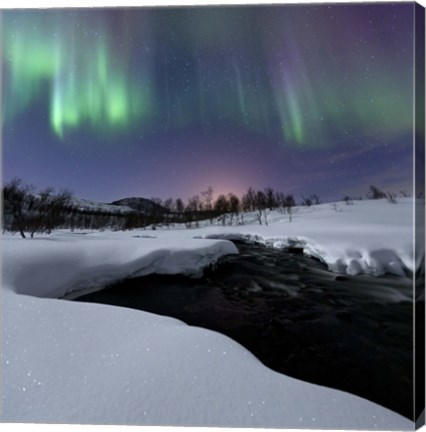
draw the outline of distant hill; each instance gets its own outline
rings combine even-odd
[[[112,202],[111,205],[125,207],[130,208],[139,212],[144,213],[153,214],[151,213],[163,214],[168,213],[167,209],[149,199],[137,197],[129,197],[131,198],[126,198]]]
[[[104,203],[87,200],[74,197],[73,196],[71,204],[75,207],[80,211],[95,211],[109,213],[120,214],[124,214],[132,212],[133,210],[132,208],[125,206],[120,206]]]
[[[77,207],[81,211],[97,211],[116,214],[127,214],[136,211],[145,214],[151,214],[155,213],[159,215],[167,213],[165,208],[149,199],[137,197],[126,198],[109,203],[104,203],[86,200],[73,197],[72,202],[73,206]]]

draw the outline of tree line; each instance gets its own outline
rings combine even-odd
[[[39,191],[32,185],[24,184],[21,179],[14,179],[3,186],[3,232],[8,231],[20,234],[22,238],[33,237],[35,233],[45,233],[50,234],[52,230],[60,228],[77,229],[91,229],[100,230],[107,229],[122,230],[134,227],[144,227],[157,221],[156,215],[146,215],[135,212],[124,213],[119,211],[115,212],[102,209],[80,208],[74,204],[72,194],[69,190],[64,189],[57,192],[52,188],[47,188]]]
[[[256,212],[258,223],[268,225],[268,214],[273,209],[277,209],[292,216],[292,208],[297,204],[292,194],[284,194],[269,188],[262,190],[249,189],[241,198],[232,193],[226,194],[220,194],[215,200],[212,186],[198,195],[191,196],[185,203],[181,198],[161,200],[160,198],[150,198],[157,205],[143,211],[132,210],[122,211],[118,206],[116,211],[104,209],[78,208],[73,202],[71,191],[65,189],[57,192],[52,188],[46,188],[38,192],[34,186],[25,184],[21,179],[14,179],[4,185],[3,190],[3,230],[18,233],[24,238],[33,237],[35,233],[50,233],[55,229],[61,228],[76,229],[102,229],[125,230],[150,227],[154,229],[159,225],[169,227],[179,224],[184,224],[187,228],[198,227],[201,221],[207,221],[232,225],[241,225],[245,223],[244,217],[246,212]]]
[[[209,220],[212,224],[215,219],[224,225],[243,225],[245,222],[244,218],[246,212],[256,212],[259,224],[268,224],[268,215],[271,210],[277,209],[291,214],[291,210],[296,204],[293,195],[276,191],[271,188],[266,188],[262,190],[256,190],[250,187],[244,195],[240,197],[233,193],[221,194],[214,200],[213,197],[213,188],[209,187],[207,190],[200,193],[189,198],[186,204],[179,198],[174,201],[170,199],[165,201],[163,204],[166,208],[172,217],[173,222],[180,222],[185,224],[189,228],[194,225],[198,226],[200,220]]]
[[[293,194],[287,194],[269,187],[257,190],[251,187],[240,197],[233,193],[219,194],[215,200],[212,186],[184,202],[181,198],[161,200],[160,198],[150,198],[157,205],[143,211],[130,210],[122,211],[119,206],[116,211],[105,209],[78,208],[74,203],[71,192],[66,189],[55,192],[53,188],[46,188],[38,192],[34,186],[24,184],[21,179],[14,179],[3,186],[3,230],[18,233],[24,238],[33,237],[35,233],[50,233],[56,228],[104,230],[102,229],[127,230],[149,227],[153,229],[160,225],[168,228],[182,223],[186,228],[198,228],[201,221],[226,225],[244,225],[247,213],[253,214],[260,225],[268,225],[270,211],[275,210],[287,215],[290,222],[293,220],[294,208],[297,204]],[[367,197],[371,199],[387,198],[389,202],[396,203],[396,194],[386,193],[371,185]],[[308,207],[322,203],[317,193],[309,196],[302,196],[299,205]],[[353,198],[345,196],[342,201],[349,205],[353,203]],[[401,192],[402,196],[407,195]]]
[[[45,232],[50,234],[52,230],[62,225],[65,221],[65,214],[68,209],[71,198],[71,193],[67,190],[62,190],[55,194],[53,188],[47,188],[39,192],[35,190],[34,186],[25,185],[20,179],[15,179],[7,183],[3,188],[3,231],[8,230],[14,232],[19,232],[24,239],[28,235],[32,238],[36,232]]]

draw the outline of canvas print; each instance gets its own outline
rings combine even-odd
[[[2,165],[1,422],[326,429],[412,430],[424,424],[424,268],[424,9],[414,2],[374,3],[242,5],[177,7],[14,9],[2,11]]]

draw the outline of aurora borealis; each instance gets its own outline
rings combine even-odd
[[[212,185],[217,192],[242,192],[250,186],[261,188],[268,186],[297,194],[318,193],[325,199],[340,199],[346,194],[364,195],[369,184],[411,192],[413,123],[413,31],[414,3],[361,4],[105,9],[67,9],[4,11],[2,31],[3,49],[3,159],[5,180],[17,176],[41,186],[68,187],[79,197],[106,201],[131,196],[188,197]]]
[[[110,128],[125,128],[135,121],[139,121],[146,111],[149,104],[149,83],[143,81],[145,70],[138,71],[139,80],[131,78],[127,70],[130,61],[129,54],[120,56],[120,62],[113,60],[104,19],[93,25],[87,13],[50,12],[17,13],[16,24],[9,27],[6,17],[5,39],[9,42],[6,46],[5,60],[10,72],[11,93],[5,104],[6,116],[12,117],[36,100],[41,87],[47,82],[49,97],[49,120],[52,131],[63,139],[66,132],[78,128],[86,122],[95,130]]]

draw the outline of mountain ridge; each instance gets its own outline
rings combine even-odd
[[[128,197],[122,199],[111,202],[109,205],[120,206],[124,206],[143,213],[151,213],[155,212],[160,214],[167,213],[167,211],[164,207],[157,203],[149,199],[141,197]]]
[[[73,197],[72,204],[80,210],[97,211],[112,213],[119,213],[124,214],[137,211],[138,213],[149,214],[155,213],[162,214],[167,213],[166,209],[160,205],[149,199],[141,197],[127,197],[107,203],[89,200]]]

